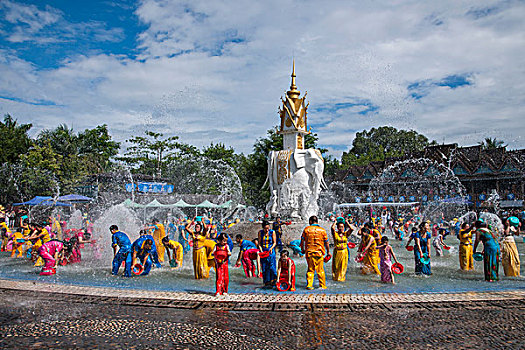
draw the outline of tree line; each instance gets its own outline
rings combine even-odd
[[[267,155],[269,151],[282,149],[284,138],[273,129],[268,130],[266,136],[256,140],[250,154],[239,153],[221,143],[213,144],[200,148],[181,142],[177,136],[166,137],[161,133],[149,131],[126,140],[129,146],[121,150],[121,144],[113,140],[105,124],[78,133],[64,124],[52,129],[44,129],[34,138],[29,137],[32,124],[21,124],[8,113],[0,123],[0,161],[0,202],[8,203],[30,199],[36,195],[54,195],[60,193],[73,193],[76,186],[81,185],[89,175],[127,169],[136,174],[149,175],[154,178],[178,181],[176,192],[193,193],[220,194],[242,185],[242,197],[247,204],[263,209],[269,199],[269,190],[262,190],[267,174]],[[343,153],[340,160],[328,155],[326,149],[320,149],[325,159],[325,177],[333,177],[337,171],[355,165],[365,165],[371,162],[421,151],[426,147],[437,143],[412,130],[400,130],[386,125],[357,133],[348,151]],[[505,147],[503,142],[494,138],[486,138],[481,144],[483,148]],[[318,148],[318,135],[313,133],[305,137],[305,148]],[[223,178],[218,182],[213,179],[219,175]]]

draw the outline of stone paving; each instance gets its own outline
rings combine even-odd
[[[281,303],[284,309],[259,311],[252,308],[246,310],[230,309],[235,303],[188,302],[188,308],[169,307],[165,304],[155,305],[150,298],[148,304],[140,305],[127,304],[127,299],[50,292],[0,288],[0,348],[27,349],[198,349],[356,349],[525,349],[525,298],[488,301],[389,303],[301,304]]]
[[[373,303],[377,304],[455,302],[505,300],[516,300],[525,299],[525,290],[482,292],[445,293],[434,293],[348,294],[261,294],[252,293],[232,294],[217,297],[209,293],[194,293],[125,289],[55,284],[51,283],[17,280],[0,279],[0,289],[36,291],[58,295],[66,295],[112,299],[116,298],[123,302],[138,304],[154,304],[155,306],[182,307],[205,304],[207,308],[237,309],[246,310],[252,309],[259,310],[284,310],[305,308],[322,305],[327,309],[331,305],[362,304]]]

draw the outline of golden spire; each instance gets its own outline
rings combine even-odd
[[[295,63],[293,58],[293,64],[291,78],[292,78],[291,82],[290,89],[287,93],[288,96],[293,99],[298,98],[300,94],[300,91],[297,90],[297,86],[295,84],[295,77],[296,79],[295,70]]]

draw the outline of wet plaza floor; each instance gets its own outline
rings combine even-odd
[[[397,277],[397,285],[384,285],[374,276],[360,276],[356,263],[351,261],[346,283],[336,283],[330,280],[330,264],[325,264],[329,290],[308,292],[304,287],[304,258],[294,258],[298,267],[297,293],[283,293],[262,289],[260,280],[247,281],[241,270],[231,267],[229,296],[214,297],[214,275],[208,280],[194,281],[188,255],[184,270],[154,269],[150,276],[114,277],[109,272],[110,262],[92,261],[87,250],[85,261],[77,265],[60,267],[57,275],[46,278],[38,275],[39,268],[32,267],[26,259],[9,259],[5,253],[0,254],[0,348],[49,349],[89,348],[138,349],[445,349],[525,349],[525,278],[505,278],[500,270],[501,281],[494,283],[483,282],[482,266],[476,264],[476,271],[469,273],[459,271],[454,247],[445,257],[433,259],[434,275],[429,278],[414,277],[412,256],[402,247],[401,242],[394,242],[395,251],[406,266],[405,273]],[[523,272],[525,260],[523,242],[518,242]]]
[[[156,305],[149,299],[133,305],[127,299],[86,297],[37,291],[25,291],[0,288],[0,348],[48,349],[93,348],[136,349],[386,349],[525,349],[525,298],[477,301],[393,303],[364,303],[328,308],[303,305],[287,311],[259,310],[249,307],[244,310],[232,309],[230,303],[208,302],[172,308],[165,304]]]

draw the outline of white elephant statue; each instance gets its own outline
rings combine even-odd
[[[268,167],[267,182],[269,182],[271,197],[270,201],[267,205],[266,210],[273,216],[281,215],[306,220],[312,215],[317,215],[318,209],[317,202],[321,189],[327,189],[323,176],[324,166],[324,161],[320,152],[314,149],[298,149],[294,150],[273,151],[268,154]]]

